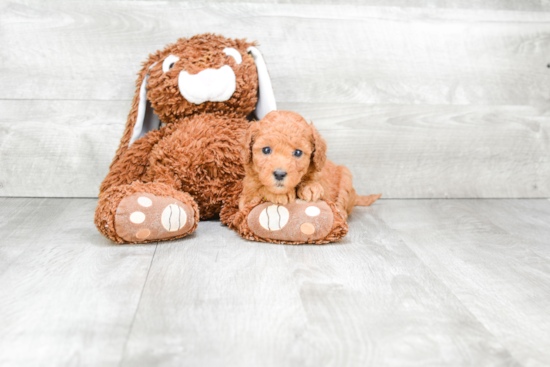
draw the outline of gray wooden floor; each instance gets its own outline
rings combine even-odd
[[[382,200],[368,208],[358,208],[351,219],[349,236],[337,244],[321,246],[284,246],[244,241],[217,221],[202,222],[194,235],[183,240],[145,245],[114,245],[99,235],[92,222],[96,199],[0,198],[0,366],[453,366],[550,366],[550,200],[541,199],[507,200]]]

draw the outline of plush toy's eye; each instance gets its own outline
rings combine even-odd
[[[293,154],[294,156],[299,158],[300,157],[302,156],[303,152],[301,150],[297,149],[293,152]]]
[[[271,153],[272,151],[270,147],[264,147],[262,150],[263,153],[267,155]]]
[[[225,54],[234,58],[237,64],[241,64],[242,60],[242,55],[236,49],[232,48],[225,48],[223,51]]]
[[[170,70],[179,59],[178,57],[173,55],[169,55],[163,62],[162,69],[164,73],[165,73]]]

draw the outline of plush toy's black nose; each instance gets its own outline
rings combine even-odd
[[[276,180],[281,181],[286,177],[287,174],[288,173],[281,170],[275,170],[273,173],[274,176]]]

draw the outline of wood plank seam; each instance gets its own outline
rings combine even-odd
[[[155,245],[155,249],[152,256],[143,284],[137,304],[130,325],[122,351],[120,360],[119,367],[123,364],[126,352],[129,339],[132,332],[136,316],[138,312],[141,302],[142,297],[146,286],[155,256],[159,244],[158,241]]]

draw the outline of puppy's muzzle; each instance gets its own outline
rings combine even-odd
[[[213,102],[221,102],[229,100],[235,91],[236,87],[236,77],[232,68],[228,64],[218,69],[207,69],[203,70],[197,74],[192,75],[182,69],[178,78],[178,85],[180,92],[185,99],[190,102],[196,104],[201,104],[208,101]]]
[[[287,172],[283,171],[278,169],[273,172],[273,174],[276,180],[280,182],[281,180],[282,182],[287,175]]]

